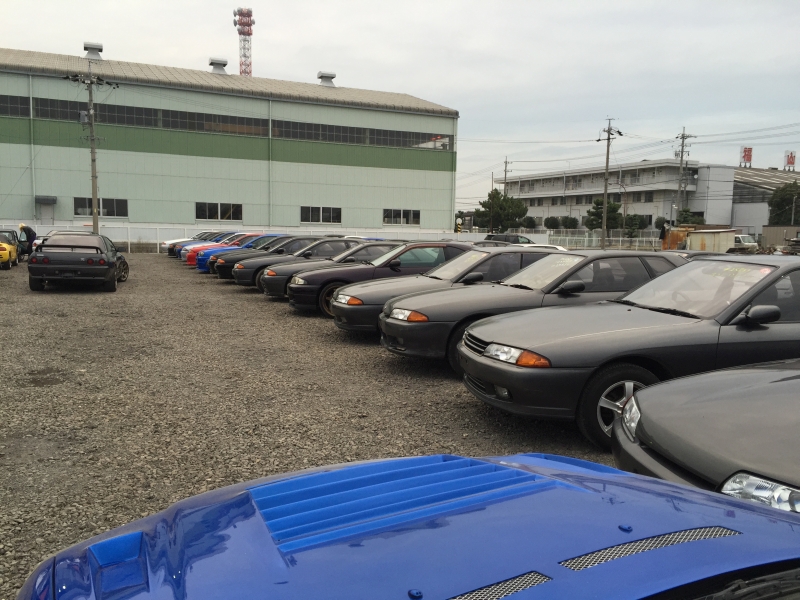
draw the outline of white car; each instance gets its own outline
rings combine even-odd
[[[518,246],[534,248],[542,248],[563,251],[568,251],[568,249],[564,247],[558,245],[550,244],[528,243],[522,243],[518,244],[512,244]]]

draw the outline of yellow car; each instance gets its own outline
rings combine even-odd
[[[13,265],[18,265],[19,263],[16,245],[4,235],[0,234],[0,268],[8,270]]]

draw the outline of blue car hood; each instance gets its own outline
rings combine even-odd
[[[68,549],[42,563],[22,588],[19,598],[78,600],[260,598],[282,600],[448,600],[489,585],[494,593],[505,585],[517,590],[513,600],[544,598],[637,598],[723,572],[800,556],[800,516],[570,458],[545,455],[524,455],[479,459],[439,455],[335,466],[273,477],[217,490],[179,502],[166,510]]]

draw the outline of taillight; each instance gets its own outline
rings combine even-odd
[[[106,263],[105,259],[100,259],[98,262],[99,265],[105,265]]]
[[[42,262],[46,264],[50,262],[50,261],[48,257],[44,257],[42,260]]]
[[[94,260],[92,259],[88,259],[87,262],[88,265],[92,265],[94,264]]]
[[[38,261],[36,257],[31,257],[29,261],[29,262],[34,263],[38,263]]]

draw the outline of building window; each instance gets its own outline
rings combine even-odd
[[[92,200],[91,198],[80,198],[76,197],[74,200],[74,216],[91,216]]]
[[[341,223],[341,208],[333,207],[322,207],[300,206],[300,219],[301,223]]]
[[[420,225],[420,210],[396,209],[383,209],[383,224],[402,225]]]
[[[272,137],[277,138],[335,143],[364,145],[441,150],[452,150],[452,141],[450,135],[444,134],[409,132],[309,123],[272,120]]]
[[[127,199],[123,199],[103,198],[101,204],[101,216],[108,217],[128,217],[128,208]],[[91,199],[89,199],[90,203],[91,205]]]
[[[551,204],[552,206],[556,206],[558,205],[558,201],[559,199],[555,197],[554,197],[552,198],[551,199]]]
[[[583,198],[582,196],[579,196],[575,197],[575,204],[577,205],[581,205],[583,202]]]
[[[560,205],[566,205],[567,203],[566,197],[562,197],[561,199],[560,197]]]
[[[645,196],[644,200],[646,203],[650,203],[654,202],[654,192],[652,191],[647,191],[649,192],[645,192]]]
[[[544,204],[544,200],[543,198],[539,198],[536,200],[537,206],[543,206]]]
[[[642,196],[641,192],[636,192],[632,194],[632,199],[634,203],[638,203],[642,201]]]
[[[242,204],[218,203],[196,202],[196,220],[221,220],[242,221]]]
[[[25,117],[30,117],[30,105],[28,97],[21,97],[4,95],[0,95],[0,116]]]

